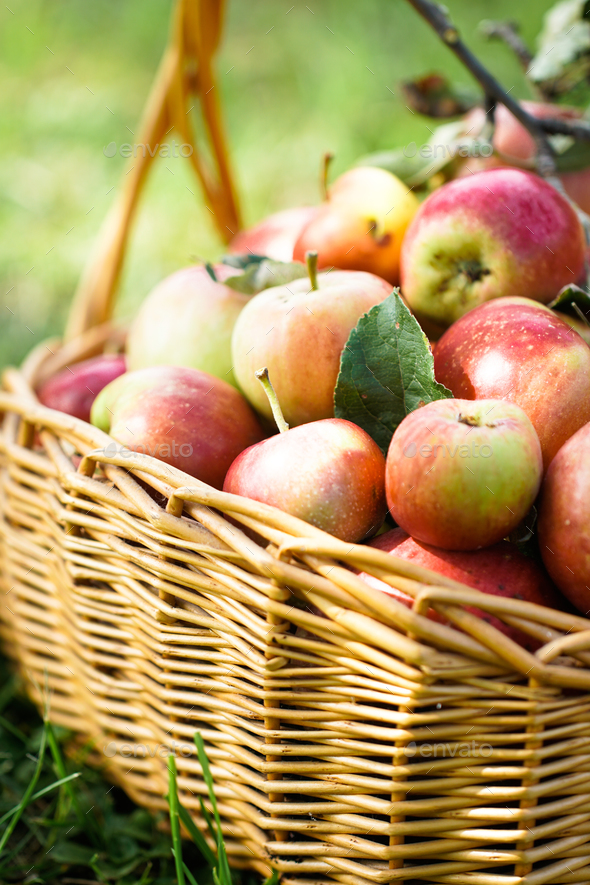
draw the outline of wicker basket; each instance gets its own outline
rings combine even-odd
[[[280,870],[287,885],[333,881],[356,885],[372,882],[526,885],[590,882],[590,620],[518,601],[482,595],[375,549],[344,543],[278,510],[215,490],[148,456],[117,451],[109,437],[86,423],[40,406],[32,390],[61,366],[122,344],[122,333],[107,322],[137,187],[122,194],[116,222],[111,221],[76,300],[65,345],[46,344],[32,353],[20,371],[6,370],[0,408],[5,415],[0,440],[1,637],[40,706],[49,690],[52,720],[95,742],[96,758],[137,803],[153,809],[166,809],[166,751],[176,752],[181,799],[201,827],[198,798],[207,796],[192,738],[200,730],[211,762],[230,857],[237,866]],[[542,646],[533,656],[465,608],[474,605],[535,637]],[[349,567],[362,569],[413,596],[412,611],[361,580]],[[211,191],[225,220],[237,215],[226,168],[226,185]],[[193,1],[182,4],[171,44],[178,48]],[[165,63],[159,74],[160,103],[170,98],[161,78],[174,79]],[[427,618],[429,608],[437,609],[447,623]],[[266,547],[251,540],[253,531],[269,542]],[[146,117],[162,117],[156,101]],[[216,157],[223,158],[223,140],[217,142]]]

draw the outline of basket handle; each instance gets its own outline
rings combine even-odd
[[[212,64],[221,36],[225,0],[177,0],[169,41],[145,106],[140,125],[140,143],[153,148],[153,157],[148,150],[141,152],[129,163],[131,167],[123,177],[120,191],[100,230],[97,243],[83,272],[74,297],[64,337],[68,341],[111,319],[132,220],[143,185],[157,151],[153,146],[162,143],[172,128],[176,128],[186,143],[194,147],[190,158],[221,238],[226,242],[241,228],[240,214],[229,162]],[[205,135],[210,148],[211,160],[206,162],[196,143],[188,114],[191,109],[188,99],[197,99],[200,104]]]

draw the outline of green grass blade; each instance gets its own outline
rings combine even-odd
[[[15,736],[24,743],[27,743],[28,739],[26,735],[17,727],[13,725],[10,721],[5,718],[4,716],[0,715],[0,726]]]
[[[202,813],[206,823],[209,832],[213,840],[217,843],[217,834],[211,817],[208,810],[205,806],[202,797],[199,797],[199,801]]]
[[[0,840],[0,855],[1,855],[20,818],[31,800],[33,794],[43,766],[47,741],[47,728],[45,727],[42,733],[41,741],[35,770],[16,812],[12,817]]]
[[[183,866],[184,872],[189,881],[190,885],[198,885],[197,881],[196,880],[190,871],[185,863],[183,863]]]
[[[177,774],[175,760],[173,755],[169,753],[168,760],[169,786],[168,798],[172,840],[173,846],[172,851],[174,858],[178,885],[185,885],[184,866],[182,858],[182,849],[180,832],[179,811],[179,801],[177,783]]]
[[[81,773],[77,772],[63,778],[40,790],[30,797],[30,801],[31,803],[35,801],[53,790],[63,785],[64,783],[69,782],[79,777]],[[0,819],[0,826],[17,811],[19,807],[18,804],[4,814]]]
[[[204,780],[207,787],[208,793],[219,833],[221,829],[221,822],[217,806],[214,790],[213,778],[211,772],[202,737],[201,732],[195,732],[194,741],[197,748],[198,756],[202,771]]]
[[[279,881],[279,874],[278,870],[273,868],[270,876],[264,881],[263,885],[278,885]]]
[[[94,818],[90,819],[84,815],[77,795],[71,784],[66,771],[65,762],[51,723],[46,719],[45,724],[47,735],[48,744],[58,776],[62,779],[64,786],[64,793],[69,798],[79,824],[83,832],[88,832],[94,845],[98,842],[101,846],[103,842],[98,833]],[[61,802],[58,806],[58,819],[63,819],[67,813],[67,807]]]
[[[224,841],[222,833],[221,822],[214,791],[214,784],[201,733],[197,731],[194,736],[194,741],[197,748],[198,757],[202,768],[203,776],[208,792],[216,823],[217,831],[218,866],[219,872],[220,885],[231,885],[231,874]]]
[[[214,867],[217,863],[217,858],[209,846],[204,837],[194,822],[188,810],[179,802],[178,810],[181,822],[189,833],[193,841],[203,856],[205,860],[210,867]]]

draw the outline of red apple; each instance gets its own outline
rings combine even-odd
[[[545,470],[562,445],[584,424],[590,420],[590,348],[566,322],[546,307],[527,299],[506,298],[481,305],[451,326],[438,342],[434,354],[435,378],[452,391],[454,396],[466,399],[501,398],[517,404],[526,412],[539,436]]]
[[[302,206],[286,209],[273,214],[252,227],[236,234],[229,244],[228,250],[230,254],[237,254],[246,253],[265,256],[278,261],[289,262],[293,260],[293,252],[295,244],[303,228],[310,222],[317,212],[317,207]]]
[[[422,542],[450,550],[472,550],[494,544],[506,537],[523,519],[532,505],[540,486],[542,471],[541,449],[535,430],[523,410],[511,403],[491,399],[476,401],[456,399],[445,399],[432,402],[408,414],[393,434],[386,461],[386,487],[387,501],[392,517],[406,532]]]
[[[402,181],[388,171],[375,167],[356,167],[347,172],[335,181],[328,191],[328,198],[301,233],[294,247],[293,258],[302,261],[308,249],[318,251],[320,268],[334,267],[373,273],[396,285],[399,281],[399,259],[402,240],[408,225],[418,209],[418,200]]]
[[[105,386],[127,371],[125,357],[117,354],[104,354],[66,367],[44,382],[36,392],[41,403],[46,406],[73,416],[88,422],[90,418],[91,407],[96,397]]]
[[[562,610],[566,602],[557,592],[541,567],[532,559],[521,552],[516,545],[506,541],[502,541],[490,547],[474,551],[449,551],[436,548],[415,540],[401,529],[397,528],[374,539],[369,546],[380,549],[480,591],[497,596],[521,600]],[[540,643],[522,631],[504,624],[501,620],[476,608],[466,607],[469,611],[491,624],[503,633],[532,652],[538,648]],[[413,607],[413,599],[405,593],[366,573],[361,573],[361,577],[372,586],[387,593],[409,607]],[[444,623],[444,618],[431,609],[428,616]]]
[[[503,104],[497,104],[495,111],[495,123],[493,139],[493,145],[503,156],[492,155],[488,158],[481,157],[464,160],[460,165],[459,175],[467,177],[475,172],[494,167],[511,165],[510,158],[517,160],[533,161],[536,151],[535,143],[531,135]],[[567,193],[585,212],[590,212],[590,166],[576,171],[561,173],[560,178]],[[584,119],[583,111],[577,108],[524,100],[521,105],[537,119],[553,118],[570,122],[575,122]],[[485,111],[479,107],[469,112],[465,119],[465,129],[472,135],[480,132],[485,120]]]
[[[232,462],[241,451],[263,438],[264,434],[255,415],[240,393],[226,382],[199,370],[173,366],[158,366],[130,372],[108,385],[94,403],[91,416],[92,422],[130,450],[151,455],[217,488],[221,488],[226,474]]]
[[[126,346],[130,371],[157,365],[178,365],[205,371],[235,385],[231,359],[231,336],[236,319],[250,297],[222,284],[226,279],[239,273],[236,269],[223,264],[217,264],[212,269],[218,281],[213,280],[205,266],[197,265],[177,271],[160,282],[145,299],[130,327]]]
[[[290,429],[250,447],[239,455],[229,469],[223,487],[225,491],[269,504],[300,518],[346,541],[356,542],[377,531],[385,516],[385,493],[384,486],[385,460],[379,447],[365,431],[349,421],[340,419],[325,419]]]
[[[590,613],[590,423],[587,423],[565,443],[553,459],[543,483],[538,526],[539,545],[542,557],[549,573],[561,591],[584,615]]]
[[[401,261],[402,290],[410,308],[418,315],[447,326],[475,307],[487,301],[508,295],[526,297],[545,303],[551,301],[565,284],[579,282],[584,276],[585,237],[581,223],[569,202],[550,185],[538,176],[518,169],[503,168],[486,171],[447,183],[439,188],[424,201],[409,228],[403,243]]]
[[[334,416],[334,392],[340,365],[340,357],[350,333],[362,315],[391,294],[391,285],[379,277],[364,272],[336,271],[316,275],[312,269],[312,279],[299,279],[287,285],[266,290],[251,298],[236,322],[232,340],[232,354],[235,376],[246,397],[259,412],[269,418],[273,416],[266,396],[254,373],[262,366],[268,367],[287,421],[291,426]]]

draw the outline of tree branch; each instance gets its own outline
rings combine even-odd
[[[512,98],[462,41],[457,30],[447,16],[442,7],[429,0],[407,0],[430,25],[443,41],[464,64],[483,88],[485,94],[504,104],[507,108],[532,135],[538,147],[539,161],[537,168],[540,173],[546,176],[555,173],[555,163],[552,150],[546,136],[553,134],[569,135],[577,140],[590,141],[590,124],[583,122],[571,122],[561,119],[551,118],[537,119],[527,112],[516,99]]]
[[[518,33],[518,23],[510,21],[500,21],[486,20],[481,22],[479,29],[482,34],[488,39],[498,39],[503,41],[514,53],[518,59],[524,71],[528,71],[533,57]]]
[[[492,128],[496,102],[502,103],[533,137],[537,148],[535,162],[538,173],[548,180],[570,203],[576,211],[584,228],[587,243],[590,243],[590,217],[568,197],[561,181],[557,176],[557,172],[554,152],[548,139],[547,134],[565,134],[581,140],[590,140],[590,125],[583,123],[571,123],[553,118],[537,119],[527,112],[518,101],[510,96],[496,79],[462,41],[456,28],[448,17],[444,8],[430,0],[407,0],[433,29],[441,39],[470,72],[483,88],[485,97],[486,116]]]

